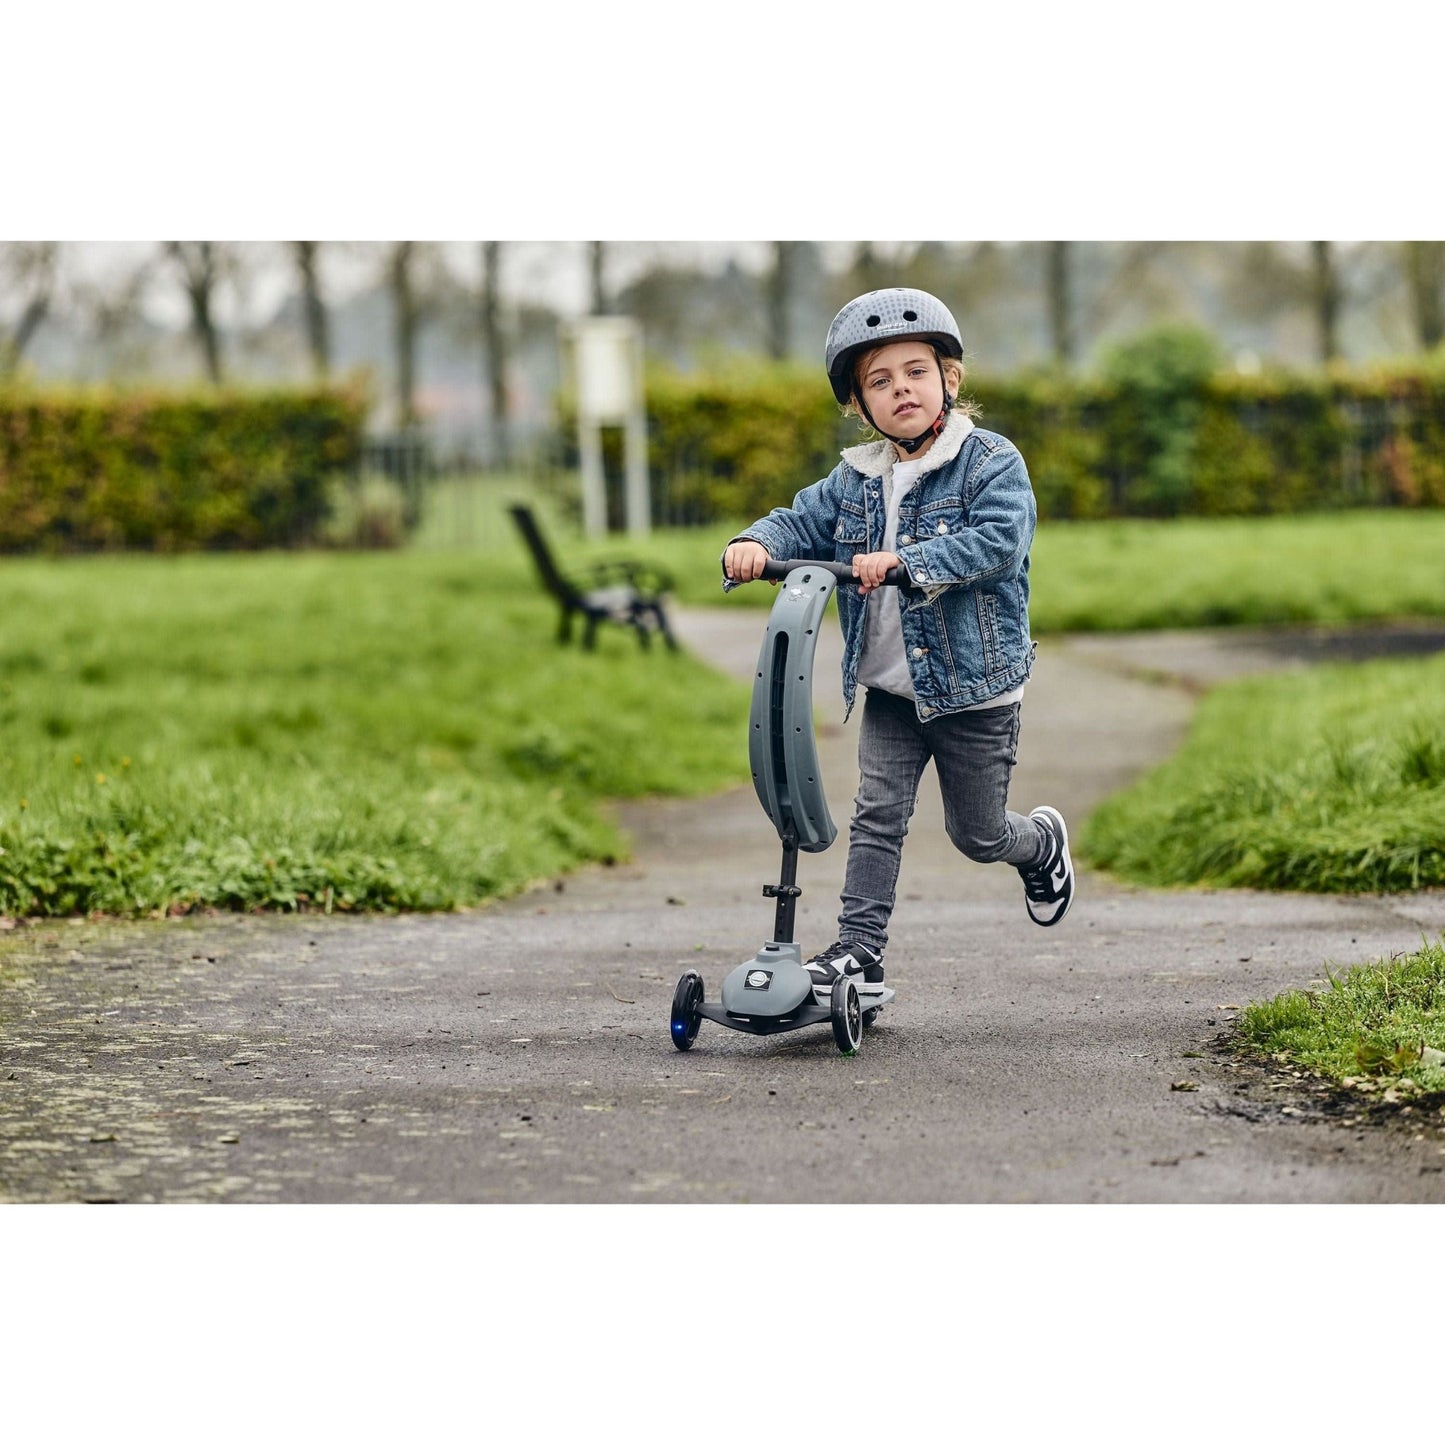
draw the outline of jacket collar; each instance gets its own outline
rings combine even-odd
[[[952,411],[942,431],[929,450],[921,459],[920,476],[952,462],[958,455],[966,438],[974,429],[974,423],[961,412]],[[898,456],[892,442],[881,439],[847,448],[840,455],[847,464],[866,477],[880,477],[889,472]]]

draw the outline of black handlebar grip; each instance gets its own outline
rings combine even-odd
[[[818,559],[799,559],[784,561],[769,559],[764,565],[760,580],[782,581],[795,570],[802,567],[813,567],[829,572],[842,583],[856,584],[857,580],[854,575],[850,564]],[[906,567],[900,565],[890,569],[886,574],[882,585],[907,588],[912,585]]]

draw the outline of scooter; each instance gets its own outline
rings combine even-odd
[[[687,970],[677,982],[671,1010],[670,1037],[678,1050],[691,1050],[704,1019],[748,1033],[767,1035],[828,1023],[839,1051],[848,1056],[858,1052],[864,1030],[895,997],[894,989],[842,975],[829,986],[816,984],[794,939],[796,903],[802,891],[796,883],[798,852],[821,853],[837,836],[822,785],[813,723],[812,674],[819,625],[836,585],[856,582],[849,565],[828,561],[768,561],[761,578],[783,582],[772,609],[757,663],[749,721],[749,756],[755,792],[783,844],[779,883],[763,885],[763,895],[776,900],[773,935],[753,957],[736,966],[722,981],[720,1002],[708,1002],[701,974]],[[885,585],[908,586],[908,573],[900,565],[886,574]],[[740,584],[724,581],[725,591]]]

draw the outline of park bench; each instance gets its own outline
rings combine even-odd
[[[621,560],[596,563],[575,577],[564,573],[559,567],[531,509],[519,504],[509,508],[535,565],[543,585],[561,607],[558,641],[570,642],[574,615],[584,618],[582,647],[593,649],[598,623],[609,622],[632,627],[643,647],[650,646],[652,631],[660,632],[668,646],[676,651],[677,644],[669,627],[663,605],[663,596],[674,586],[671,577],[661,569],[641,561]]]

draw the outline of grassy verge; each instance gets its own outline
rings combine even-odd
[[[1094,864],[1150,885],[1246,886],[1324,892],[1396,891],[1445,884],[1445,743],[1438,726],[1445,709],[1445,655],[1426,660],[1322,667],[1276,676],[1245,679],[1213,690],[1200,703],[1184,746],[1175,756],[1094,811],[1081,834],[1081,850]]]
[[[1032,553],[1032,615],[1036,631],[1110,631],[1290,623],[1344,623],[1394,617],[1445,615],[1445,511],[1356,511],[1279,517],[1041,524]]]
[[[1445,511],[1371,511],[1260,518],[1141,520],[1040,524],[1031,553],[1031,620],[1036,634],[1286,623],[1343,623],[1404,616],[1445,616]],[[419,544],[439,547],[512,546],[511,524],[503,509],[509,499],[526,500],[541,511],[560,553],[578,561],[631,553],[663,564],[677,576],[677,600],[688,605],[771,606],[773,589],[753,585],[722,598],[718,558],[730,536],[753,519],[742,518],[699,529],[659,529],[643,540],[620,536],[590,542],[525,482],[489,479],[446,484],[438,490]]]
[[[0,578],[0,915],[148,914],[202,907],[433,909],[475,904],[589,859],[620,855],[625,844],[598,805],[601,798],[708,791],[745,777],[746,690],[683,655],[639,650],[633,638],[609,631],[594,655],[554,645],[555,612],[536,591],[521,556],[504,550],[488,558],[427,553],[3,561]]]
[[[1236,1020],[1236,1041],[1247,1049],[1269,1057],[1273,1063],[1303,1069],[1343,1086],[1370,1092],[1378,1090],[1445,1092],[1445,945],[1445,940],[1425,943],[1414,953],[1328,975],[1325,988],[1290,991],[1274,999],[1249,1005]]]

